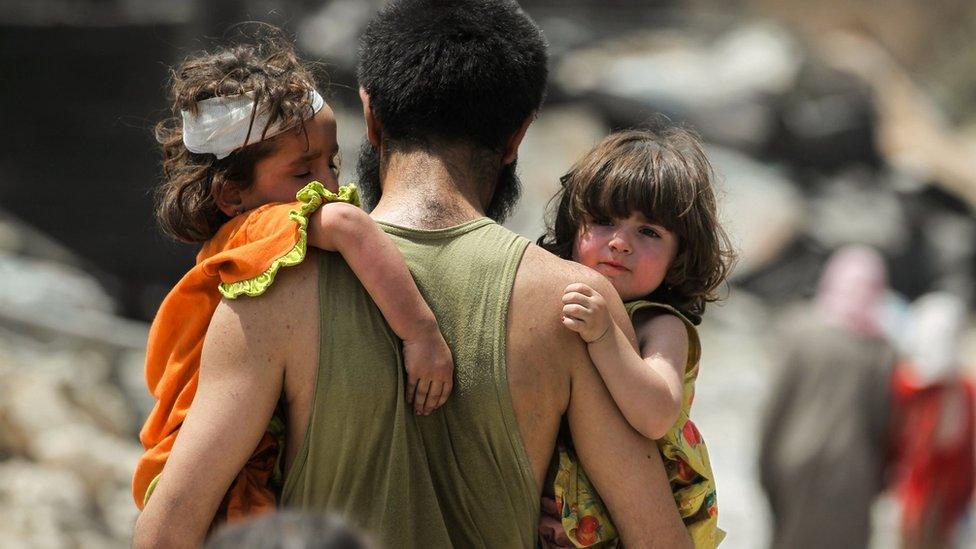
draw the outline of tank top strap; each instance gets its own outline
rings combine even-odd
[[[507,379],[506,346],[508,307],[514,280],[529,241],[483,217],[446,229],[421,230],[380,223],[400,250],[423,296],[434,313],[455,360],[455,389],[447,403],[429,416],[415,416],[403,397],[405,381],[400,343],[339,254],[324,254],[320,266],[320,332],[319,367],[309,427],[283,489],[282,504],[338,513],[370,532],[385,546],[410,548],[433,547],[532,547],[535,542],[539,504],[533,475],[517,425]]]
[[[693,374],[690,381],[692,381],[697,377],[698,367],[701,355],[701,343],[695,323],[672,305],[644,300],[636,300],[625,303],[625,307],[632,323],[634,323],[640,312],[656,311],[663,314],[670,314],[678,318],[685,325],[688,336],[688,356],[686,364],[686,382],[689,381],[689,375]]]

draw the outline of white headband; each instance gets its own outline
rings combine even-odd
[[[194,115],[185,109],[181,111],[183,123],[183,143],[190,152],[201,154],[212,153],[219,159],[223,159],[234,151],[247,145],[261,140],[270,138],[289,128],[282,127],[282,121],[278,121],[264,132],[271,114],[263,102],[258,104],[258,111],[251,124],[252,113],[255,104],[253,91],[243,94],[210,98],[197,102],[198,114]],[[309,92],[313,117],[325,105],[325,101],[317,91],[313,90]]]

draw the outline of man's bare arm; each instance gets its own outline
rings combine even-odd
[[[242,469],[267,427],[282,390],[283,362],[275,345],[274,330],[268,329],[273,321],[259,302],[270,296],[273,291],[259,300],[246,299],[221,302],[213,316],[203,348],[198,389],[185,421],[157,486],[136,524],[133,546],[138,547],[200,547],[218,507],[230,484]]]
[[[611,313],[624,329],[627,340],[636,348],[636,340],[629,320],[616,292],[601,275],[581,265],[562,260],[536,246],[531,246],[526,251],[516,279],[509,311],[509,383],[520,431],[541,491],[547,492],[542,485],[553,449],[562,411],[568,411],[573,438],[584,467],[607,504],[626,547],[682,547],[691,545],[671,494],[659,453],[654,443],[631,428],[613,401],[578,334],[564,327],[560,320],[564,290],[572,282],[583,282],[611,296]]]
[[[625,547],[654,547],[669,548],[692,547],[690,539],[678,513],[664,469],[660,454],[654,442],[646,438],[629,425],[612,399],[602,379],[580,342],[574,350],[579,356],[571,373],[571,393],[567,413],[576,451],[584,469],[608,508]],[[589,280],[580,280],[603,294],[615,322],[637,349],[633,329],[619,296],[607,280],[590,270],[586,275]]]

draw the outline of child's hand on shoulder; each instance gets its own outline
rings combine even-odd
[[[584,283],[575,283],[568,286],[564,291],[563,297],[562,322],[568,329],[578,333],[587,344],[601,340],[609,333],[613,323],[604,297],[598,292]]]
[[[454,364],[451,351],[435,322],[432,328],[422,330],[416,337],[403,341],[404,364],[407,375],[406,395],[408,404],[412,405],[417,415],[428,415],[445,403],[453,388],[453,380]]]

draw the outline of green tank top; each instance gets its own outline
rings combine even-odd
[[[455,359],[455,390],[445,405],[427,417],[416,417],[404,397],[405,377],[399,343],[355,276],[338,254],[322,254],[320,279],[321,333],[320,359],[313,406],[306,436],[284,485],[281,503],[286,506],[325,510],[343,515],[388,547],[532,547],[535,543],[539,504],[532,472],[519,434],[507,382],[505,329],[508,305],[516,271],[529,241],[485,218],[449,228],[427,231],[380,224],[402,251],[420,290],[434,312]]]

